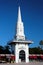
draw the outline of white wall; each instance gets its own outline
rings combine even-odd
[[[27,64],[29,61],[29,57],[28,59],[29,54],[28,49],[28,44],[16,44],[15,47],[15,55],[16,57],[15,62],[18,63],[19,61],[19,52],[22,50],[26,51],[25,52],[25,54],[26,58],[25,56],[26,60],[25,60]]]

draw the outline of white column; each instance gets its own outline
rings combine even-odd
[[[29,60],[29,45],[28,47],[28,62]]]
[[[19,59],[18,50],[18,44],[16,44],[15,47],[15,62],[18,63],[18,57]]]
[[[29,61],[29,56],[28,45],[26,43],[26,63],[30,62]]]

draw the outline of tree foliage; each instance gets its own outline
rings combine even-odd
[[[0,54],[3,54],[4,50],[4,47],[2,46],[0,46]]]
[[[11,54],[10,49],[9,51],[9,46],[4,46],[6,47],[0,46],[0,54]]]
[[[42,49],[38,47],[33,47],[35,48],[29,48],[29,53],[32,54],[43,54],[43,50]]]
[[[39,43],[39,44],[42,50],[43,48],[43,41],[42,39]]]

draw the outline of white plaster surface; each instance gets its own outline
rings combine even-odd
[[[16,58],[15,62],[18,63],[19,61],[19,53],[21,50],[25,51],[25,59],[26,57],[25,62],[28,63],[29,61],[29,57],[28,59],[29,55],[28,51],[29,49],[28,48],[28,44],[24,45],[26,44],[16,44],[15,49],[15,54]]]

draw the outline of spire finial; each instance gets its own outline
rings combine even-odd
[[[18,22],[21,22],[22,21],[21,16],[20,5],[18,8]]]

